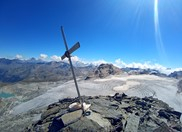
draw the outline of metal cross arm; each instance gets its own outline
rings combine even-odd
[[[65,53],[61,58],[62,60],[66,58],[67,56],[67,58],[72,57],[70,55],[80,47],[80,43],[78,41],[74,46],[67,51]]]

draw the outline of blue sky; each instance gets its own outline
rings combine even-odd
[[[126,63],[145,63],[147,62],[160,64],[164,66],[173,68],[182,67],[182,17],[182,0],[101,0],[24,0],[0,0],[0,57],[12,58],[19,54],[25,58],[35,57],[38,58],[40,54],[44,54],[51,58],[51,56],[61,56],[65,50],[60,30],[60,26],[63,25],[69,46],[70,47],[79,40],[81,48],[73,54],[84,60],[89,61],[104,60],[108,62],[114,62],[120,58],[120,60]]]

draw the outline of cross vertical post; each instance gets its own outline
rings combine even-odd
[[[70,54],[80,47],[80,45],[78,41],[72,48],[68,49],[68,44],[67,46],[66,38],[64,33],[63,26],[61,26],[61,30],[64,42],[66,49],[66,50],[65,54],[61,57],[62,59],[63,60],[66,56],[68,58],[70,65],[70,66],[72,73],[74,81],[78,96],[80,104],[81,104],[81,107],[84,115],[83,101],[80,95],[80,93],[77,82],[73,67],[73,65],[71,59],[71,55]]]

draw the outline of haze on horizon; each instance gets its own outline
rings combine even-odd
[[[81,48],[73,54],[77,55],[76,59],[86,62],[111,62],[121,66],[125,64],[127,65],[132,64],[154,65],[159,64],[166,67],[174,68],[178,68],[182,67],[181,51],[182,47],[182,24],[182,0],[153,0],[149,1],[141,0],[125,0],[119,1],[101,0],[97,1],[89,0],[77,0],[73,1],[55,0],[51,1],[47,0],[43,1],[29,0],[0,0],[0,57],[11,58],[29,58],[34,57],[49,60],[59,60],[65,49],[60,31],[60,25],[64,26],[65,31],[68,43],[70,47],[78,41],[80,42]]]

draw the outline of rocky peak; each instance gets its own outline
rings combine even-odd
[[[87,96],[82,97],[84,100],[84,102],[91,104],[90,109],[85,116],[82,116],[80,110],[77,110],[72,112],[68,111],[68,106],[74,102],[78,102],[78,98],[66,98],[56,103],[49,105],[45,111],[41,116],[41,119],[33,124],[26,128],[25,131],[56,131],[112,131],[138,132],[136,131],[145,132],[147,131],[156,132],[162,131],[169,132],[173,131],[178,132],[182,132],[182,123],[180,122],[180,118],[182,113],[178,112],[171,108],[165,103],[155,98],[151,97],[140,98],[136,97],[130,97],[124,94],[117,93],[113,96],[105,96],[85,97]]]
[[[103,78],[108,76],[111,75],[117,75],[123,72],[122,71],[122,70],[117,67],[113,66],[115,65],[109,64],[101,64],[101,66],[100,64],[94,72],[94,75],[97,77]]]
[[[168,76],[171,77],[178,79],[181,79],[182,77],[182,71],[176,71],[172,73]]]

